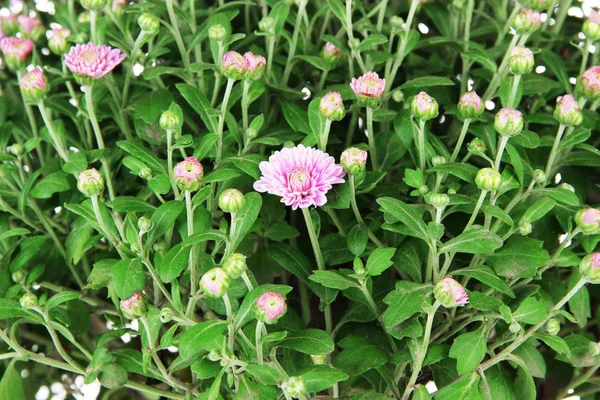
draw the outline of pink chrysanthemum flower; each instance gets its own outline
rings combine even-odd
[[[376,72],[368,72],[357,79],[353,78],[350,86],[359,101],[364,105],[373,108],[377,108],[379,105],[384,92],[386,83],[385,79],[380,79]]]
[[[311,206],[322,206],[327,203],[326,193],[331,189],[333,184],[343,183],[345,174],[342,167],[335,163],[334,158],[319,150],[301,145],[293,148],[286,148],[276,152],[270,157],[268,162],[262,161],[259,166],[263,176],[254,183],[254,189],[259,192],[265,192],[283,197],[281,201],[295,210],[299,207],[304,208]]]
[[[243,57],[244,63],[244,79],[252,81],[259,80],[262,76],[266,67],[266,60],[263,56],[255,54],[251,52],[246,52]]]
[[[181,189],[185,191],[196,191],[200,188],[202,179],[204,175],[203,165],[194,157],[190,156],[176,165],[173,172],[175,181],[178,186]]]
[[[102,45],[99,46],[91,43],[85,44],[79,44],[71,48],[69,52],[65,55],[65,63],[81,84],[88,84],[103,77],[109,73],[127,57],[120,49]]]
[[[27,58],[32,52],[34,45],[33,41],[29,39],[18,38],[14,37],[7,37],[0,40],[0,49],[4,55],[6,64],[12,69],[16,70],[24,66]]]
[[[21,91],[26,101],[37,101],[41,99],[49,90],[47,78],[45,76],[42,70],[38,67],[39,68],[35,68],[22,77],[19,83]]]
[[[44,28],[40,20],[36,18],[30,17],[26,15],[20,15],[17,17],[17,21],[20,27],[20,31],[24,34],[24,36],[31,39],[36,40],[43,34]]]
[[[222,59],[221,66],[223,75],[229,79],[238,80],[245,74],[246,70],[246,64],[244,56],[234,51],[230,51],[225,53]]]
[[[566,94],[558,101],[554,113],[555,118],[562,124],[568,126],[577,126],[583,122],[583,115],[579,106],[578,102],[576,101],[574,96],[570,94]]]
[[[286,301],[280,293],[274,292],[265,292],[256,301],[254,309],[257,319],[262,322],[269,324],[274,324],[280,317],[284,315],[287,309]]]
[[[578,95],[583,97],[590,101],[595,101],[600,99],[600,66],[593,66],[581,74],[579,77],[575,90]]]
[[[580,273],[588,282],[596,284],[600,283],[600,252],[595,252],[584,257],[580,263],[579,268]]]
[[[437,283],[434,289],[434,296],[444,307],[450,308],[467,305],[469,301],[467,293],[462,285],[454,279],[447,277]]]

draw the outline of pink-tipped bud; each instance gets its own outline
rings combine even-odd
[[[368,156],[367,151],[357,148],[352,147],[345,150],[341,155],[340,162],[345,172],[350,175],[359,175],[366,170],[366,163]]]
[[[580,263],[579,267],[579,271],[583,278],[585,278],[589,283],[593,283],[595,284],[600,283],[600,252],[596,252],[588,255],[584,257]]]
[[[423,121],[427,121],[437,117],[439,113],[439,109],[437,101],[426,93],[422,91],[415,96],[413,98],[411,102],[411,112],[413,116],[418,119]]]
[[[368,72],[357,79],[353,78],[350,86],[357,98],[357,99],[361,105],[375,109],[379,107],[380,105],[385,88],[386,83],[385,79],[380,79],[377,73],[373,72]]]
[[[344,117],[345,113],[345,109],[341,94],[338,92],[329,92],[321,98],[319,107],[320,109],[321,115],[327,119],[334,121],[339,121]]]
[[[512,23],[512,26],[518,34],[531,34],[539,29],[541,25],[541,14],[537,11],[532,10],[527,8],[522,8],[515,16]]]
[[[228,257],[223,263],[223,269],[227,275],[234,279],[239,277],[247,270],[246,256],[240,253],[234,253]]]
[[[333,68],[339,64],[343,59],[344,55],[342,51],[332,44],[328,42],[324,46],[322,55],[325,60],[330,64],[331,68]]]
[[[127,0],[112,0],[111,8],[112,12],[119,16],[123,14],[124,11],[128,4]]]
[[[104,45],[96,45],[92,42],[85,44],[78,44],[70,48],[69,52],[65,55],[64,60],[65,64],[74,75],[77,82],[82,85],[88,85],[110,73],[127,57],[120,49],[111,47]]]
[[[16,71],[22,68],[26,65],[26,61],[33,49],[34,45],[33,41],[29,39],[11,37],[7,37],[0,40],[0,49],[4,56],[4,60],[11,70]]]
[[[80,0],[81,6],[87,10],[97,12],[102,10],[106,5],[107,4],[107,0]]]
[[[251,52],[246,52],[243,57],[244,61],[244,79],[248,81],[255,81],[261,79],[265,70],[266,66],[266,60],[263,56],[255,54]]]
[[[178,163],[175,167],[173,172],[175,181],[178,187],[182,190],[191,192],[196,191],[200,188],[202,179],[204,175],[203,167],[197,159],[193,157],[189,157]]]
[[[69,49],[68,37],[72,34],[71,30],[64,28],[54,28],[50,33],[48,41],[48,47],[54,54],[59,55],[65,54]]]
[[[502,108],[496,115],[494,121],[494,127],[497,132],[504,136],[515,136],[521,133],[523,129],[524,123],[523,114],[519,111],[514,109],[508,108]]]
[[[225,189],[220,195],[218,200],[218,204],[222,211],[226,213],[236,213],[242,208],[245,203],[245,199],[243,193],[236,189]]]
[[[148,301],[145,295],[140,291],[136,291],[129,299],[121,300],[120,303],[120,308],[126,318],[134,320],[146,315],[148,311]]]
[[[585,98],[590,101],[595,101],[600,99],[600,66],[593,66],[581,74],[577,82],[575,90],[576,94]]]
[[[531,50],[523,46],[514,46],[511,50],[509,58],[509,68],[512,74],[517,75],[521,75],[530,73],[533,69],[535,61],[534,56]]]
[[[583,119],[583,115],[579,106],[573,95],[569,94],[566,94],[558,101],[554,112],[554,116],[560,124],[573,127],[578,125],[582,123]]]
[[[592,10],[583,24],[582,30],[586,37],[587,38],[592,41],[598,41],[600,38],[600,15],[597,11]]]
[[[244,57],[240,53],[233,51],[229,51],[223,56],[221,65],[222,67],[222,74],[229,79],[237,80],[241,79],[245,72],[246,67]]]
[[[481,98],[477,94],[475,91],[471,91],[464,94],[460,99],[458,105],[458,109],[459,115],[463,120],[468,119],[478,118],[483,113],[484,109],[484,105]]]
[[[10,13],[7,15],[0,16],[0,30],[3,34],[7,36],[11,36],[18,32],[19,28],[19,25],[17,21],[17,14],[13,13]]]
[[[274,292],[265,292],[256,301],[254,308],[257,320],[267,324],[273,324],[277,322],[280,317],[284,315],[287,310],[287,306],[285,298],[280,293]]]
[[[467,293],[462,285],[454,279],[447,277],[437,283],[434,289],[434,295],[437,301],[439,301],[445,308],[452,308],[465,305],[469,302]]]
[[[26,102],[37,102],[44,98],[44,96],[48,93],[49,87],[46,76],[40,68],[34,68],[21,78],[19,82],[21,91]]]
[[[221,297],[226,294],[229,290],[230,286],[230,278],[225,271],[221,268],[213,268],[205,273],[202,277],[200,281],[200,288],[208,297],[217,298]]]
[[[104,181],[102,176],[99,171],[93,168],[81,172],[78,176],[77,186],[80,192],[87,197],[98,196],[104,189]]]
[[[575,215],[574,219],[577,225],[585,235],[598,234],[600,233],[600,210],[593,208],[588,208],[579,209]]]
[[[501,174],[493,168],[481,168],[476,175],[475,180],[477,187],[481,190],[490,191],[499,189],[502,181]]]
[[[26,15],[20,15],[16,18],[19,25],[19,30],[21,33],[22,37],[30,39],[36,41],[41,38],[45,31],[45,29],[40,20],[36,18],[30,17]]]

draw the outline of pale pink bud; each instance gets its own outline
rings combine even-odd
[[[222,296],[226,294],[229,290],[230,284],[230,278],[225,271],[221,268],[216,267],[210,270],[205,273],[202,277],[200,281],[200,287],[203,292],[209,297],[217,298]]]
[[[195,157],[189,157],[178,163],[174,169],[174,178],[177,185],[184,191],[197,191],[200,187],[204,172],[201,164]]]
[[[37,40],[41,37],[45,30],[40,20],[36,18],[30,17],[26,15],[20,15],[16,18],[20,28],[19,29],[24,38],[28,38],[33,40]]]
[[[596,252],[591,254],[584,257],[580,263],[579,268],[580,273],[588,282],[593,283],[600,283],[600,252]]]
[[[558,101],[554,112],[554,116],[558,121],[561,124],[568,126],[576,126],[582,123],[583,119],[583,115],[579,106],[573,95],[569,94],[566,94]]]
[[[258,320],[267,324],[275,324],[279,318],[284,315],[287,309],[287,305],[285,299],[280,293],[274,292],[264,292],[257,300],[254,307],[255,314]]]
[[[120,308],[126,318],[134,320],[146,315],[148,310],[148,301],[145,295],[140,291],[136,291],[130,298],[120,301]]]
[[[575,90],[577,94],[585,98],[590,101],[595,101],[600,99],[600,66],[593,66],[581,74],[577,82]]]
[[[422,91],[415,96],[413,98],[411,102],[411,112],[414,117],[424,121],[430,120],[438,116],[439,112],[439,107],[437,101],[426,93]]]
[[[222,74],[229,79],[239,80],[244,74],[246,70],[246,66],[245,61],[243,56],[237,52],[233,51],[228,51],[230,52],[225,53],[222,59]]]
[[[323,116],[328,119],[333,121],[337,121],[341,120],[344,116],[345,110],[342,97],[339,92],[330,92],[321,98],[320,103],[320,111]]]
[[[600,15],[597,11],[592,10],[583,24],[582,30],[586,37],[592,41],[596,41],[600,39]]]
[[[462,285],[454,279],[447,277],[437,283],[434,289],[434,295],[437,301],[439,301],[445,308],[452,308],[465,305],[469,302],[467,293]]]
[[[333,67],[337,65],[343,58],[343,52],[334,45],[328,42],[327,42],[323,49],[323,58]]]
[[[497,132],[504,136],[515,136],[521,133],[524,125],[524,121],[523,116],[521,112],[517,110],[509,108],[502,108],[496,115],[494,121],[494,126]]]
[[[509,68],[512,74],[517,75],[521,75],[530,73],[533,69],[535,61],[534,56],[531,50],[523,46],[514,46],[511,50],[509,58]]]
[[[34,45],[33,41],[29,39],[11,37],[7,37],[0,40],[0,49],[4,55],[5,61],[11,70],[17,70],[25,66],[25,63],[28,57],[32,52]]]
[[[585,235],[592,234],[596,234],[600,233],[600,210],[593,208],[588,208],[579,209],[576,214],[574,219],[577,225]]]
[[[45,76],[43,72],[40,68],[35,68],[22,77],[19,83],[21,91],[25,100],[28,101],[35,102],[41,100],[49,90],[47,78]]]
[[[97,196],[103,191],[104,187],[104,181],[102,176],[99,171],[93,168],[81,172],[78,176],[77,186],[81,193],[82,193],[87,197]]]
[[[67,52],[69,48],[69,45],[67,39],[72,34],[71,30],[64,28],[54,28],[50,33],[48,41],[48,46],[51,51],[57,55],[61,55]]]
[[[263,56],[255,54],[251,52],[246,52],[243,57],[244,61],[244,79],[251,81],[258,80],[262,77],[266,66],[266,60]]]
[[[527,8],[522,8],[514,17],[512,26],[518,34],[530,34],[534,32],[540,28],[541,24],[541,14],[537,11],[532,10]]]
[[[357,79],[353,78],[350,86],[357,98],[359,102],[363,105],[371,108],[375,108],[379,107],[385,89],[386,79],[380,79],[377,73],[373,72],[368,72]]]
[[[352,147],[345,150],[341,155],[340,162],[345,172],[351,175],[357,175],[364,171],[366,167],[366,163],[368,156],[367,151],[357,148]]]
[[[470,119],[479,117],[484,111],[484,106],[482,100],[475,91],[471,91],[464,94],[460,99],[458,105],[458,110],[459,114],[462,119]]]

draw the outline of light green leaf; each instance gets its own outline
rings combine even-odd
[[[197,354],[204,349],[208,350],[219,336],[223,333],[227,326],[227,321],[223,320],[211,320],[196,324],[178,336],[179,342],[179,352],[184,357],[191,357]]]
[[[370,255],[367,261],[366,268],[367,273],[371,276],[378,276],[380,275],[393,264],[392,258],[396,250],[395,248],[376,248]]]
[[[117,296],[121,299],[128,299],[136,291],[140,291],[144,289],[145,277],[144,268],[139,258],[118,261],[112,267],[113,287]]]
[[[485,357],[486,351],[487,332],[483,324],[478,329],[472,332],[464,333],[457,337],[454,341],[449,352],[449,356],[457,360],[457,370],[460,375],[464,375],[473,371]]]
[[[526,278],[535,276],[538,268],[550,261],[550,257],[547,252],[542,247],[544,242],[537,240],[520,236],[514,236],[508,240],[506,244],[498,251],[488,257],[488,259],[496,273],[501,276],[512,279],[515,278]]]
[[[539,323],[545,320],[548,314],[547,308],[540,302],[533,297],[529,297],[523,301],[515,311],[513,311],[512,316],[516,321],[532,325]]]
[[[385,212],[387,214],[391,215],[393,222],[400,222],[405,225],[408,230],[406,234],[422,239],[428,242],[429,238],[427,227],[421,216],[416,210],[416,209],[399,200],[387,197],[377,199],[377,203],[379,203]],[[387,218],[386,221],[390,222]]]
[[[484,228],[471,228],[445,243],[439,249],[438,254],[453,252],[472,254],[491,254],[497,249],[502,246],[503,241],[500,237],[490,232]]]
[[[401,323],[422,310],[422,306],[426,299],[426,295],[430,288],[424,285],[420,285],[406,281],[402,281],[397,283],[395,290],[389,293],[384,299],[384,303],[388,304],[388,307],[383,314],[383,320],[386,328],[391,328]]]
[[[389,358],[384,350],[368,341],[366,338],[358,336],[347,336],[337,344],[344,349],[336,355],[334,362],[334,366],[353,376],[357,376],[369,370],[378,368],[385,364]]]
[[[454,271],[453,271],[451,275],[462,275],[471,277],[497,290],[514,298],[515,296],[511,288],[490,269],[484,266],[478,266],[476,267],[469,267]]]
[[[327,270],[323,271],[314,271],[314,273],[307,278],[321,284],[326,287],[336,289],[342,290],[347,289],[353,287],[359,287],[359,283],[350,278],[344,276],[332,270]]]
[[[302,353],[311,355],[316,354],[328,354],[334,351],[334,342],[330,335],[325,331],[317,329],[305,329],[298,331],[289,333],[287,337],[278,343],[278,347],[288,348]]]

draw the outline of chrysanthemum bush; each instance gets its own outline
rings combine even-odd
[[[61,382],[65,392],[79,399],[94,389],[102,399],[307,399],[311,398],[472,400],[593,398],[600,389],[597,302],[600,279],[600,213],[597,181],[600,163],[597,108],[600,104],[600,16],[588,4],[569,0],[477,1],[294,1],[58,0],[53,3],[13,1],[0,11],[0,258],[0,400],[43,398],[40,388]]]

